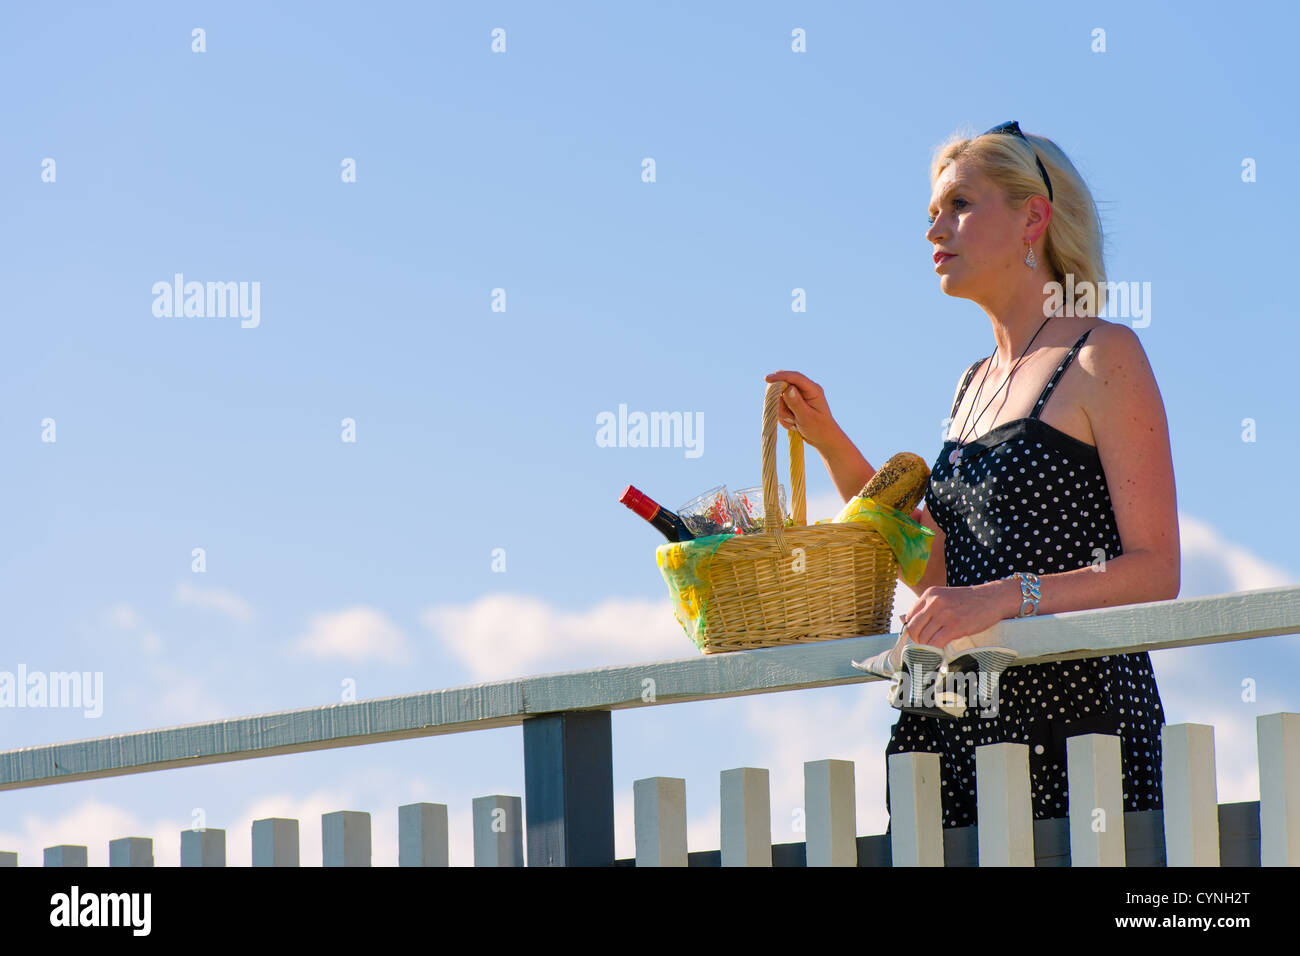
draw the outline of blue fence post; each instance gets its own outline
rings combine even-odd
[[[612,866],[614,862],[614,828],[611,715],[607,709],[553,713],[530,717],[523,721],[527,866]]]

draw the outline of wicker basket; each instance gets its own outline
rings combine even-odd
[[[701,623],[694,641],[705,654],[888,633],[898,570],[897,558],[880,533],[857,522],[807,526],[803,442],[797,431],[788,430],[793,527],[782,527],[781,521],[766,521],[763,533],[727,536],[704,560],[692,563],[692,600],[698,604]],[[762,478],[765,517],[778,514],[776,459],[777,408],[785,382],[772,382],[767,385],[762,418]],[[661,569],[673,547],[691,547],[686,545],[660,545],[658,558]]]

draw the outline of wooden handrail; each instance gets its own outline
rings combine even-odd
[[[891,647],[897,635],[874,636],[567,672],[126,733],[0,752],[0,791],[113,776],[516,725],[533,716],[578,711],[603,711],[867,682],[878,679],[853,669],[849,663]],[[986,632],[989,638],[1019,650],[1019,664],[1146,651],[1300,633],[1300,587],[1284,587],[1002,621]]]

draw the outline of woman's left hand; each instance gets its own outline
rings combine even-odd
[[[952,587],[929,587],[922,593],[917,602],[908,613],[902,616],[908,635],[913,642],[941,647],[958,638],[976,634],[1014,615],[1008,612],[1009,597],[1006,579],[981,585]]]

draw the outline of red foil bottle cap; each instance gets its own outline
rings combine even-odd
[[[659,507],[654,501],[643,494],[632,485],[628,485],[618,500],[639,515],[647,520],[652,519]]]

